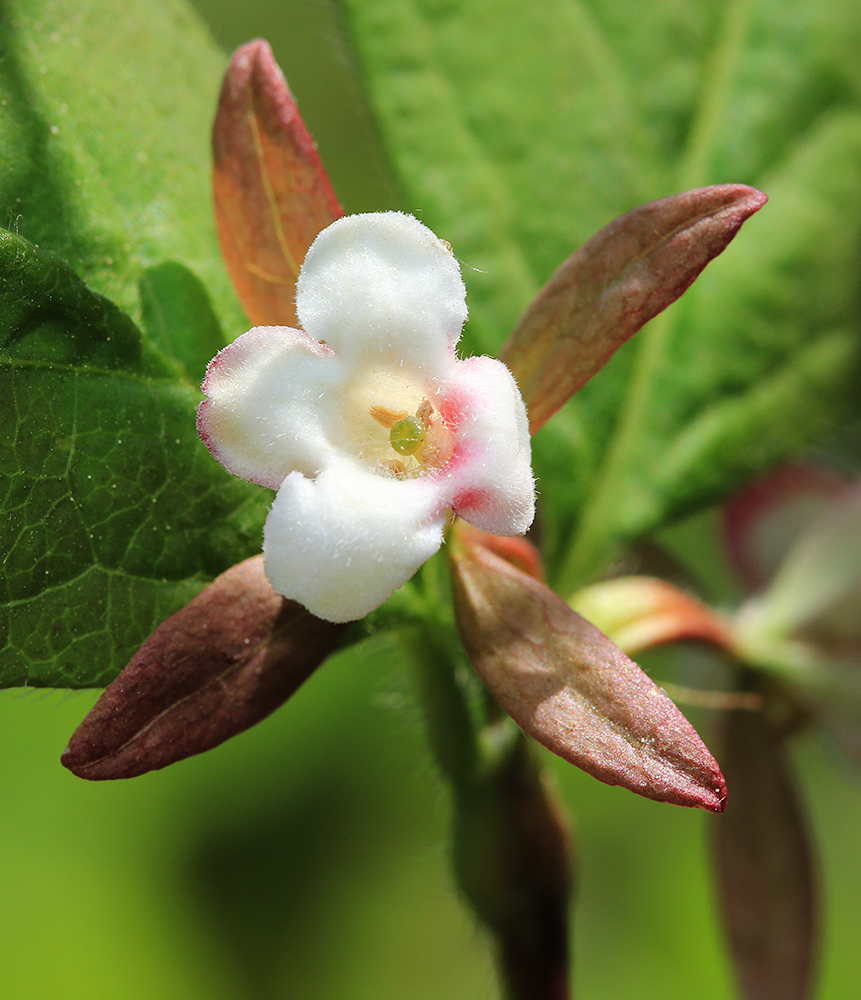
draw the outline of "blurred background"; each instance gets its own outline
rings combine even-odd
[[[87,784],[61,769],[59,755],[96,693],[0,691],[0,847],[4,861],[0,869],[0,978],[4,997],[34,1000],[122,997],[126,1000],[276,1000],[438,1000],[495,998],[498,992],[487,943],[456,895],[447,857],[449,801],[427,752],[409,673],[394,640],[374,639],[332,660],[281,710],[261,725],[200,758],[128,782]],[[727,1000],[734,996],[709,883],[707,844],[715,818],[647,801],[599,783],[545,755],[572,821],[580,864],[575,929],[575,993],[586,1000],[635,996],[640,1000]],[[361,103],[352,57],[339,36],[337,11],[330,3],[295,0],[239,5],[221,0],[194,0],[225,54],[255,36],[267,37],[298,99],[339,195],[349,212],[398,206],[397,193]],[[829,748],[809,740],[795,746],[819,839],[821,877],[827,907],[819,998],[837,1000],[854,995],[861,973],[858,939],[860,781]]]

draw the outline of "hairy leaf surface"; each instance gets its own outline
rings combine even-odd
[[[198,394],[177,375],[176,367],[144,342],[131,320],[109,301],[90,291],[68,266],[9,233],[0,237],[0,548],[4,554],[0,582],[0,684],[93,687],[112,678],[158,622],[191,598],[210,578],[258,548],[266,494],[225,474],[197,438],[194,421]]]

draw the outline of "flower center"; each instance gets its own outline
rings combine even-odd
[[[380,460],[380,466],[385,472],[398,478],[407,478],[420,475],[427,471],[441,467],[450,459],[453,452],[453,440],[451,432],[429,400],[424,397],[413,415],[378,406],[370,406],[370,416],[383,427],[389,429],[389,445],[401,458],[385,456]],[[409,457],[413,463],[406,462]]]
[[[427,395],[422,384],[398,373],[374,371],[366,374],[351,385],[346,402],[342,439],[349,449],[376,468],[380,474],[397,478],[415,478],[446,465],[454,452],[453,434]]]
[[[405,456],[414,454],[421,446],[426,436],[426,428],[420,423],[416,417],[406,416],[394,422],[391,428],[389,437],[391,446],[399,455]]]

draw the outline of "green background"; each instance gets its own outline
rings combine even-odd
[[[454,891],[447,858],[448,799],[427,753],[407,667],[395,645],[379,639],[333,660],[284,708],[262,725],[204,756],[127,783],[87,784],[64,772],[57,761],[69,735],[95,698],[89,693],[1,691],[0,892],[0,972],[5,995],[17,1000],[94,998],[315,1000],[491,998],[498,994],[486,943]],[[711,817],[642,800],[547,759],[573,819],[580,864],[575,953],[575,993],[586,1000],[624,997],[717,1000],[733,997],[708,881],[707,838]],[[400,205],[351,72],[352,58],[337,35],[337,17],[325,3],[242,5],[197,1],[224,53],[258,34],[268,38],[295,91],[344,206],[351,212]],[[857,938],[861,872],[856,862],[861,816],[858,778],[823,746],[808,740],[796,748],[820,843],[822,877],[828,906],[820,998],[844,1000],[861,978]],[[608,219],[600,204],[588,205],[574,230],[582,237]],[[681,62],[675,88],[688,86],[690,66]],[[646,197],[665,194],[640,179]],[[218,80],[200,81],[214,96]],[[807,54],[799,28],[799,54]]]

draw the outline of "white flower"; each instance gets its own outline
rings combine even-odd
[[[523,534],[535,515],[526,409],[513,378],[502,362],[482,356],[458,361],[454,350],[467,314],[464,285],[451,248],[411,216],[391,212],[343,217],[324,230],[310,247],[297,282],[297,312],[304,331],[280,327],[255,327],[218,354],[208,366],[198,418],[199,434],[218,460],[233,474],[278,490],[264,530],[265,568],[274,589],[322,618],[337,622],[359,619],[380,605],[439,549],[451,510],[486,532],[505,535]]]

